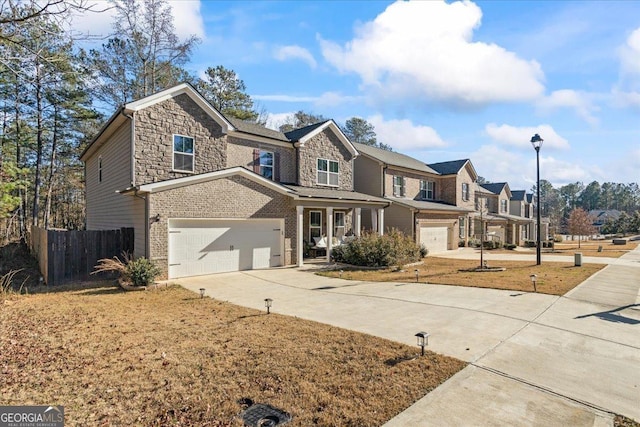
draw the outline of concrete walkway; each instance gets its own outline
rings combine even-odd
[[[264,298],[273,298],[273,312],[296,316],[358,331],[413,345],[415,332],[422,330],[430,332],[429,349],[470,362],[469,366],[389,422],[387,426],[470,425],[512,425],[533,426],[566,425],[611,426],[614,412],[640,421],[640,312],[638,304],[638,292],[640,288],[640,248],[620,259],[608,259],[608,266],[563,297],[507,291],[410,283],[355,282],[316,276],[312,270],[278,269],[222,274],[184,279],[176,281],[194,292],[203,287],[210,297],[262,310]],[[504,254],[509,260],[523,255]]]

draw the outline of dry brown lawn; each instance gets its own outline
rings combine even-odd
[[[462,361],[428,352],[425,357],[416,357],[418,348],[300,319],[243,308],[196,295],[179,287],[127,293],[104,283],[90,288],[9,297],[0,307],[0,405],[55,404],[65,405],[66,426],[168,426],[242,426],[240,399],[246,398],[287,410],[293,417],[292,426],[378,426],[402,411],[465,366]]]
[[[610,240],[608,241],[586,241],[578,243],[577,241],[568,241],[559,243],[555,243],[553,251],[547,249],[543,250],[545,254],[556,255],[567,255],[572,256],[577,252],[581,252],[583,256],[604,257],[608,257],[617,258],[633,250],[638,246],[639,242],[636,241],[632,242],[627,241],[627,245],[613,245]],[[602,247],[602,251],[597,251],[600,246]]]
[[[505,267],[506,271],[484,272],[472,272],[466,271],[479,265],[479,260],[465,260],[434,257],[426,257],[422,265],[407,267],[402,271],[397,271],[393,269],[375,270],[343,270],[342,279],[369,281],[416,282],[415,269],[418,269],[418,281],[423,283],[464,286],[533,292],[533,288],[530,277],[531,273],[537,275],[537,292],[561,296],[604,267],[606,265],[584,264],[580,267],[575,267],[573,263],[544,262],[539,267],[534,262],[524,261],[489,261],[488,267]],[[333,277],[340,277],[340,272],[336,270],[318,273]]]

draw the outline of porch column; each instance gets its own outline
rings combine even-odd
[[[354,209],[354,216],[353,220],[354,228],[354,235],[358,237],[360,236],[361,232],[361,207],[360,209],[359,207]]]
[[[333,236],[333,207],[326,207],[327,227],[327,247],[326,254],[327,262],[331,261],[332,240]]]
[[[381,237],[384,233],[384,208],[379,208],[377,209],[378,223],[378,232]]]
[[[303,224],[303,216],[304,206],[296,206],[296,218],[297,220],[296,225],[297,227],[296,250],[297,266],[302,268],[303,264],[304,244],[303,239],[304,235]]]

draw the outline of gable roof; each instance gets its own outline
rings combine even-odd
[[[344,134],[338,125],[331,119],[325,121],[310,125],[285,133],[285,136],[296,146],[304,146],[305,143],[326,129],[331,129],[349,152],[355,157],[359,155],[358,151],[354,145]]]
[[[428,164],[428,166],[443,175],[447,175],[456,174],[462,169],[469,160],[467,159],[460,159],[462,160],[457,160],[442,162]]]
[[[528,193],[530,194],[526,194],[526,202],[530,204],[533,203],[534,197],[532,193]]]
[[[526,192],[525,190],[515,190],[511,192],[512,196],[510,199],[510,200],[519,201],[523,201],[525,200]]]
[[[440,175],[437,171],[433,169],[423,162],[409,156],[399,153],[359,143],[354,143],[358,151],[362,154],[385,164],[433,174]]]
[[[492,183],[480,184],[481,187],[492,193],[496,195],[499,195],[508,184],[505,182],[501,182],[503,183]]]

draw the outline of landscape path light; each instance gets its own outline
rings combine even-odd
[[[270,314],[270,309],[272,305],[273,300],[271,298],[267,298],[263,301],[265,302],[265,306],[267,309],[267,314]]]
[[[531,273],[530,278],[533,284],[534,290],[534,292],[537,292],[536,284],[537,280],[537,276],[536,274],[532,274]]]
[[[428,346],[428,341],[429,333],[425,332],[419,332],[415,335],[417,338],[417,345],[422,348],[421,349],[421,355],[424,356],[424,348],[427,344]]]
[[[415,269],[415,277],[417,283],[419,280],[419,270],[417,269]]]
[[[203,299],[205,295],[205,288],[201,288],[199,289],[200,293],[200,298]]]

